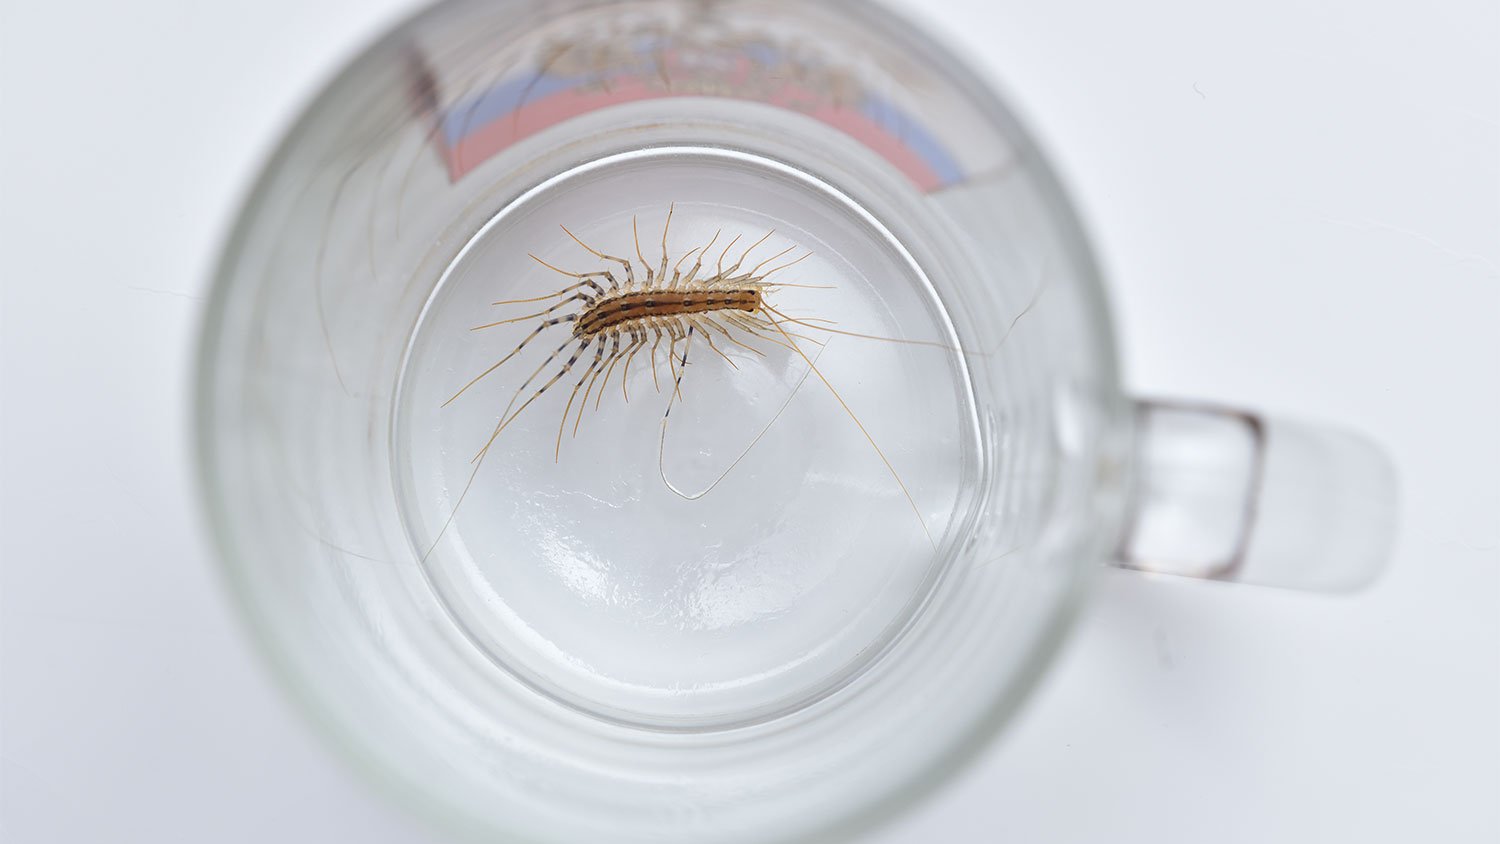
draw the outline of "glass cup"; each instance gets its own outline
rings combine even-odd
[[[356,59],[305,110],[258,179],[221,260],[203,335],[197,413],[204,496],[232,590],[281,680],[358,767],[451,828],[501,840],[662,842],[818,839],[847,836],[906,805],[965,762],[1005,721],[1050,658],[1100,563],[1194,576],[1336,591],[1361,585],[1375,574],[1390,542],[1395,482],[1381,452],[1352,435],[1203,406],[1134,402],[1122,395],[1104,292],[1076,217],[1035,144],[973,72],[910,23],[865,3],[677,0],[530,3],[450,0],[407,21]]]

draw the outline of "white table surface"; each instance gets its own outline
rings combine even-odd
[[[1091,225],[1114,289],[1132,386],[1148,394],[1211,398],[1362,427],[1392,449],[1404,484],[1398,548],[1388,576],[1365,594],[1332,598],[1108,572],[1055,668],[1001,741],[937,797],[871,838],[877,842],[1493,842],[1500,838],[1500,534],[1500,7],[1491,0],[1264,2],[934,0],[906,3],[984,62],[1055,154]],[[187,373],[209,265],[258,161],[316,82],[412,5],[408,0],[34,2],[0,2],[0,225],[3,338],[0,638],[0,837],[6,842],[433,842],[422,824],[375,799],[325,752],[265,676],[228,606],[198,524],[187,456]]]

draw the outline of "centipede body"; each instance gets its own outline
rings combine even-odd
[[[575,437],[592,396],[597,409],[617,368],[623,363],[620,391],[629,402],[629,368],[636,357],[646,351],[656,390],[662,390],[657,354],[665,343],[670,392],[663,420],[663,432],[674,401],[681,397],[681,383],[695,335],[731,367],[739,368],[719,342],[765,357],[767,343],[792,351],[816,374],[879,456],[912,507],[931,541],[922,514],[898,473],[863,424],[798,342],[823,343],[794,330],[804,328],[873,339],[886,339],[828,328],[817,319],[792,317],[767,301],[767,295],[782,287],[818,287],[774,281],[771,277],[811,256],[811,251],[789,260],[790,246],[745,269],[749,257],[775,233],[768,232],[725,266],[741,237],[736,236],[714,254],[720,231],[706,243],[681,255],[669,269],[667,241],[674,209],[669,209],[662,230],[659,261],[653,264],[642,254],[638,227],[632,222],[637,262],[594,249],[563,226],[568,237],[605,264],[604,268],[579,272],[563,269],[533,255],[535,262],[575,282],[546,295],[491,303],[502,306],[558,300],[543,310],[474,326],[476,331],[535,319],[534,328],[509,352],[462,387],[443,404],[449,404],[513,358],[550,329],[570,324],[570,333],[515,390],[483,446],[473,458],[474,473],[502,432],[528,407],[585,361],[581,375],[573,381],[557,430],[554,458],[558,460],[570,418]],[[540,385],[533,386],[550,367],[556,368]]]
[[[761,309],[763,295],[759,289],[744,289],[716,290],[712,289],[675,292],[664,290],[647,290],[620,294],[592,304],[574,324],[574,336],[581,338],[618,326],[633,326],[648,318],[669,318],[693,314],[704,314],[731,309],[754,314]]]

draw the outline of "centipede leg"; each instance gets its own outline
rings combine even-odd
[[[706,254],[708,249],[712,247],[722,232],[722,230],[718,230],[710,241],[699,250],[698,256],[686,277],[681,281],[684,286],[693,282],[702,266],[702,259]]]
[[[768,335],[768,329],[775,329],[780,330],[784,327],[781,323],[767,320],[753,314],[736,314],[735,316],[743,325],[753,327],[755,331],[759,332],[757,336],[764,336],[767,340],[776,341]],[[791,331],[786,331],[791,336],[822,347],[823,342],[799,333]]]
[[[593,338],[584,338],[580,343],[577,337],[571,339],[550,356],[516,391],[506,409],[501,415],[500,421],[485,444],[470,462],[476,462],[482,459],[501,432],[534,401],[568,372],[593,341]],[[557,373],[523,403],[512,412],[510,408],[514,405],[518,398],[543,369],[565,349],[577,341],[579,344],[569,359]]]
[[[661,390],[657,372],[657,363],[656,354],[664,335],[659,322],[653,320],[650,327],[655,334],[655,340],[651,347],[650,355],[652,376],[654,385],[657,393],[660,394]]]
[[[596,348],[594,360],[590,366],[578,380],[569,397],[560,421],[556,439],[554,461],[560,460],[560,447],[564,429],[573,403],[577,396],[579,389],[583,384],[598,367],[602,358],[604,345],[601,341]]]
[[[647,336],[641,328],[632,329],[633,340],[632,345],[628,348],[624,366],[622,370],[622,394],[625,402],[629,403],[628,388],[628,379],[630,363],[635,355],[646,344]]]
[[[722,358],[734,369],[738,370],[738,366],[730,357],[717,347],[714,341],[712,333],[708,329],[706,324],[700,324],[698,320],[693,320],[693,325],[700,325],[706,340],[712,350]]]
[[[566,322],[571,322],[577,319],[576,315],[571,315],[542,322],[533,332],[524,339],[507,355],[472,379],[441,405],[445,407],[482,379],[493,372],[520,352],[534,339],[549,327]],[[552,355],[556,356],[566,344]]]
[[[868,442],[897,484],[917,518],[925,536],[936,551],[937,545],[914,498],[892,463],[870,433],[831,382],[808,356],[797,345],[791,335],[778,325],[775,326],[796,354],[806,362],[811,370],[825,386]],[[766,313],[766,318],[770,319],[770,313]]]
[[[702,247],[697,247],[683,254],[673,265],[672,272],[672,279],[665,289],[672,290],[677,289],[684,283],[684,279],[679,270],[686,259],[701,251]]]
[[[746,278],[760,278],[759,274],[759,270],[767,264],[772,263],[795,249],[795,246],[790,246],[766,259],[746,273]]]
[[[680,383],[681,376],[677,367],[676,346],[682,340],[684,336],[678,323],[674,321],[668,321],[667,325],[671,341],[668,348],[667,357],[671,374],[675,384]]]
[[[598,284],[590,281],[586,281],[573,284],[550,293],[535,297],[497,301],[489,303],[493,306],[499,306],[538,302],[543,301],[565,295],[565,294],[586,286],[591,286],[597,291],[598,295],[603,295],[603,290]],[[596,297],[587,297],[590,301]]]
[[[599,296],[606,295],[604,290],[593,278],[604,277],[610,282],[611,290],[618,289],[618,283],[609,270],[605,270],[580,273],[564,270],[544,260],[532,253],[527,253],[533,260],[545,267],[563,275],[577,279],[581,282],[592,287]]]
[[[826,347],[820,349],[776,412],[766,424],[735,458],[713,481],[696,493],[686,493],[676,486],[667,476],[665,462],[665,448],[670,410],[669,405],[661,423],[658,450],[658,463],[659,475],[665,486],[676,495],[686,500],[696,500],[705,496],[715,488],[739,465],[765,436],[769,433],[791,404],[812,372],[812,368],[826,350]],[[705,336],[710,336],[705,330]]]
[[[528,320],[543,317],[565,306],[571,302],[581,300],[592,304],[593,298],[583,294],[576,293],[539,312],[518,317],[510,318],[476,326],[469,330],[474,331],[483,330],[489,328]]]
[[[787,345],[780,340],[761,332],[760,328],[736,314],[729,314],[722,317],[724,321],[740,329],[751,336],[770,343],[790,349]]]
[[[602,360],[598,367],[594,369],[590,380],[585,390],[584,397],[580,405],[580,409],[573,430],[573,436],[576,436],[584,412],[587,406],[587,402],[598,382],[599,377],[603,374],[606,363]],[[608,339],[601,337],[601,349]],[[618,335],[613,335],[617,346],[618,342]],[[602,394],[604,388],[600,387]]]
[[[646,273],[646,277],[645,286],[648,288],[654,285],[655,274],[651,265],[646,261],[640,247],[638,224],[638,220],[636,215],[632,215],[632,231],[635,251],[638,259],[644,268]]]
[[[589,246],[570,231],[566,226],[561,226],[564,232],[587,251],[602,259],[616,262],[622,265],[626,276],[627,289],[635,287],[635,281],[632,264],[626,259],[601,252]]]
[[[707,324],[712,326],[722,332],[729,341],[753,353],[762,357],[767,357],[765,352],[742,341],[730,331],[712,315],[705,315],[704,320]]]
[[[613,335],[613,341],[610,356],[610,360],[603,379],[598,396],[596,398],[595,408],[597,412],[601,403],[614,368],[619,361],[621,355],[620,346],[621,331],[616,330]]]
[[[766,279],[776,273],[789,268],[803,261],[812,256],[813,252],[808,252],[802,256],[787,263],[776,267],[760,275],[760,279]]]
[[[721,271],[721,278],[725,281],[736,281],[740,279],[734,277],[734,273],[738,271],[742,264],[752,252],[766,241],[776,232],[774,228],[767,232],[764,236],[747,248],[731,267],[726,271]]]
[[[661,243],[662,258],[658,275],[665,283],[667,262],[668,258],[667,249],[667,242],[668,232],[673,215],[675,211],[675,202],[669,204],[669,210],[665,220],[662,234]]]
[[[690,324],[685,335],[686,342],[673,387],[673,398],[669,402],[664,418],[664,424],[671,411],[673,400],[681,400],[681,383],[685,374],[691,346],[691,341],[696,327]]]
[[[737,234],[725,247],[722,251],[716,263],[716,271],[713,280],[718,280],[723,278],[725,274],[723,267],[723,262],[729,250],[741,239]]]

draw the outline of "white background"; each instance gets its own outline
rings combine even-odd
[[[1002,740],[939,796],[872,837],[879,844],[937,841],[1492,842],[1500,838],[1500,257],[1500,9],[1493,0],[1263,2],[938,0],[911,5],[997,78],[1053,152],[1095,233],[1117,304],[1131,385],[1147,394],[1213,398],[1361,427],[1392,449],[1404,484],[1398,548],[1389,574],[1368,593],[1337,599],[1108,572],[1056,667]],[[0,733],[4,841],[431,842],[422,825],[375,799],[330,758],[268,681],[229,609],[197,524],[187,452],[187,368],[211,259],[255,167],[315,83],[411,6],[409,0],[158,0],[7,3],[0,14],[3,289],[3,554]]]

